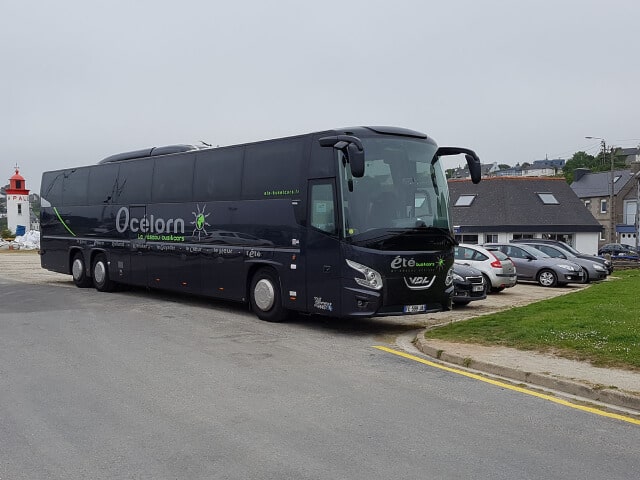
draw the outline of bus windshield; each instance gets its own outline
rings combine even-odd
[[[449,230],[448,186],[439,161],[431,164],[437,148],[435,144],[422,140],[396,137],[386,138],[362,138],[367,162],[363,178],[349,178],[349,166],[340,152],[338,156],[343,209],[343,231],[346,238],[356,242],[361,238],[417,230],[427,230],[430,226]],[[353,182],[353,188],[349,188],[349,182]]]

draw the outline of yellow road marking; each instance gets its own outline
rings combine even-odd
[[[536,397],[569,407],[602,416],[615,419],[634,424],[640,425],[640,420],[630,417],[618,414],[606,412],[595,408],[580,405],[545,394],[499,381],[495,380],[455,368],[450,367],[421,358],[407,353],[382,346],[374,346],[374,348],[436,368],[464,376],[507,389]]]

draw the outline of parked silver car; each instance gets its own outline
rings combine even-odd
[[[483,246],[490,250],[500,250],[512,259],[516,267],[518,280],[524,280],[535,281],[544,287],[552,287],[564,285],[568,283],[583,283],[585,279],[585,275],[582,267],[572,262],[562,259],[551,258],[546,254],[530,246],[523,244],[501,243],[490,243]]]
[[[454,248],[454,256],[456,264],[470,266],[480,270],[485,278],[485,282],[490,290],[494,292],[498,292],[516,285],[517,281],[516,267],[511,259],[502,252],[498,250],[492,252],[479,245],[465,244],[460,244]]]
[[[553,245],[574,255],[580,258],[586,259],[604,265],[608,272],[608,275],[612,273],[614,269],[612,262],[603,257],[580,252],[565,242],[551,239],[531,238],[529,239],[517,239],[511,240],[511,243],[527,243],[531,241],[538,243]]]
[[[574,255],[563,249],[556,246],[543,243],[536,243],[534,239],[530,242],[522,242],[517,244],[520,245],[524,244],[531,246],[545,253],[553,258],[565,259],[579,265],[583,268],[585,275],[585,282],[588,283],[592,281],[596,281],[605,279],[608,273],[605,266],[597,262],[581,258]]]

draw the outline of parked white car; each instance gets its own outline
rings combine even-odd
[[[507,288],[513,287],[517,282],[517,274],[515,265],[509,257],[500,251],[490,251],[479,245],[465,244],[460,244],[454,248],[454,252],[455,263],[474,267],[482,272],[489,290],[495,292],[499,292]]]

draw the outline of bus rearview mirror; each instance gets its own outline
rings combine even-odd
[[[364,176],[365,166],[365,159],[364,150],[359,148],[355,143],[350,143],[347,147],[347,154],[349,162],[352,175],[356,178],[360,178]]]

